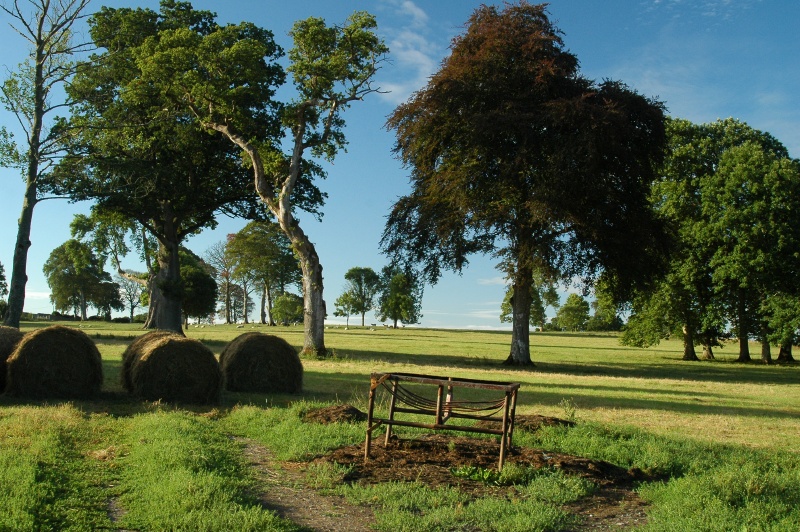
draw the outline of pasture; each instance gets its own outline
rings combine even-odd
[[[614,334],[531,333],[533,368],[504,367],[511,333],[420,329],[329,328],[326,332],[327,360],[305,359],[303,393],[267,395],[224,392],[220,402],[208,408],[131,400],[120,383],[121,355],[131,339],[143,332],[136,326],[92,322],[81,325],[102,353],[105,380],[101,394],[96,400],[46,403],[0,397],[0,530],[285,530],[332,529],[349,530],[580,530],[589,528],[663,530],[800,530],[800,367],[734,363],[735,345],[716,350],[717,361],[683,362],[677,340],[647,350],[620,346]],[[629,475],[626,486],[605,484],[602,476],[577,475],[559,464],[534,468],[522,460],[498,473],[487,463],[457,463],[445,470],[452,480],[419,466],[410,480],[368,480],[357,462],[324,457],[363,444],[365,423],[309,423],[301,419],[308,411],[344,403],[366,411],[370,372],[402,372],[520,382],[517,416],[547,416],[576,422],[514,433],[519,456],[536,453],[584,459]],[[203,342],[217,354],[237,335],[253,329],[281,336],[296,348],[302,345],[302,327],[247,326],[241,330],[233,326],[191,327],[186,334]],[[294,517],[287,499],[311,508],[310,498],[329,502],[328,521]],[[438,439],[454,457],[458,445],[497,446],[490,438],[440,433]],[[397,428],[401,440],[426,439],[429,431]],[[23,332],[45,324],[25,323]]]

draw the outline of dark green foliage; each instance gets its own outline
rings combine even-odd
[[[302,391],[303,367],[296,350],[282,338],[257,332],[250,332],[239,336],[229,343],[220,355],[220,365],[224,376],[226,389],[231,391],[273,393],[298,393]]]
[[[219,365],[213,353],[199,341],[172,334],[159,334],[147,339],[137,346],[130,368],[130,388],[133,395],[144,400],[202,404],[210,404],[218,401],[222,386],[222,376]]]
[[[45,398],[64,399],[88,399],[99,392],[103,382],[103,372],[101,356],[93,341],[83,332],[74,328],[57,325],[32,331],[23,338],[7,361],[7,382],[6,393],[10,395],[41,399]]]
[[[382,269],[381,278],[381,292],[378,298],[378,316],[381,321],[391,320],[395,329],[400,321],[405,324],[413,324],[418,323],[422,316],[421,311],[423,288],[422,283],[412,271],[403,271],[396,267],[387,266]]]
[[[6,381],[6,361],[23,337],[23,333],[19,329],[0,325],[0,393],[4,392]]]

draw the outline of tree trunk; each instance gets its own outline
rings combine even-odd
[[[749,349],[749,333],[747,319],[745,289],[740,289],[737,305],[737,324],[739,343],[739,357],[737,358],[737,362],[750,362],[751,360]]]
[[[504,364],[521,366],[533,365],[530,355],[530,329],[529,325],[530,309],[532,301],[531,288],[533,281],[531,269],[520,266],[514,276],[513,293],[511,300],[512,312],[512,333],[510,353]]]
[[[79,296],[81,319],[82,322],[87,321],[87,302],[83,291],[81,289]]]
[[[268,291],[267,284],[265,281],[262,285],[262,290],[260,300],[260,324],[267,324],[266,301],[268,295]]]
[[[792,354],[792,345],[791,341],[780,344],[779,354],[776,361],[783,363],[790,363],[795,361]]]
[[[301,229],[296,224],[289,237],[298,256],[303,274],[302,282],[304,305],[304,344],[301,354],[319,357],[327,357],[327,351],[324,342],[324,320],[326,313],[326,306],[323,297],[323,284],[322,267],[315,249],[313,245]]]
[[[361,326],[364,327],[365,325],[365,312],[362,312],[361,315]]]
[[[768,364],[772,364],[772,359],[770,345],[768,341],[762,339],[761,346],[761,359],[763,363]]]
[[[714,360],[715,358],[713,353],[712,346],[709,344],[704,344],[703,347],[703,359],[708,360]]]
[[[34,105],[32,121],[28,141],[26,185],[14,252],[7,307],[4,325],[19,328],[21,316],[24,310],[25,290],[28,278],[26,272],[28,251],[31,244],[30,239],[33,211],[37,201],[41,137],[46,104],[44,84],[45,48],[49,39],[37,39],[35,53],[35,69],[33,87],[33,101]],[[44,22],[46,11],[37,16],[40,24]]]
[[[177,237],[170,242],[162,242],[159,248],[158,256],[159,270],[151,282],[150,311],[145,328],[167,330],[183,334],[182,321],[182,308],[180,294],[180,273]]]
[[[694,336],[693,331],[691,325],[685,324],[682,329],[683,331],[683,338],[684,348],[682,360],[689,361],[697,361],[699,360],[696,353],[694,342]]]

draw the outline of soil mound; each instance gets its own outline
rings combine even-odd
[[[23,337],[25,335],[15,327],[0,326],[0,394],[4,391],[6,384],[6,361]]]
[[[237,337],[226,346],[220,356],[220,365],[224,377],[226,390],[256,393],[298,393],[302,391],[303,367],[296,350],[282,338],[258,332],[248,332]]]
[[[6,361],[7,367],[6,394],[31,398],[86,399],[98,394],[103,381],[103,372],[101,356],[93,341],[82,331],[68,327],[57,325],[40,329],[26,334]]]
[[[302,419],[305,422],[311,422],[325,424],[338,423],[355,423],[362,422],[367,420],[367,414],[359,410],[351,405],[344,404],[340,405],[334,405],[327,407],[309,410],[303,414]]]
[[[169,402],[204,404],[214,403],[218,400],[222,386],[222,375],[217,361],[213,353],[199,341],[172,334],[155,335],[140,345],[131,363],[130,374],[131,393],[138,398],[151,401],[163,400]]]
[[[574,421],[538,415],[516,415],[514,422],[514,429],[529,432],[537,432],[541,427],[554,426],[559,426],[572,427],[576,425]],[[475,426],[486,428],[500,428],[500,422],[490,421],[479,421]]]

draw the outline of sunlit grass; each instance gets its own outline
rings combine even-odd
[[[517,430],[513,443],[607,461],[624,468],[635,467],[665,480],[642,484],[640,494],[651,503],[647,527],[656,530],[800,530],[800,367],[734,363],[736,346],[716,351],[716,361],[683,362],[680,342],[668,341],[648,350],[620,346],[615,335],[536,333],[531,336],[533,368],[513,368],[502,365],[509,351],[510,333],[419,329],[329,328],[325,340],[332,356],[326,360],[304,359],[304,392],[296,395],[225,393],[219,404],[186,408],[135,401],[124,393],[119,380],[122,353],[132,338],[142,333],[140,326],[91,322],[80,326],[97,344],[103,357],[105,384],[98,400],[52,405],[0,397],[0,530],[88,530],[105,528],[231,530],[290,529],[294,527],[262,509],[252,497],[259,490],[242,459],[239,438],[251,439],[267,448],[276,460],[307,460],[340,446],[363,442],[364,424],[305,424],[300,417],[308,408],[346,402],[366,411],[370,372],[404,372],[521,382],[517,414],[539,414],[578,420],[576,428],[550,428],[531,435]],[[341,483],[347,469],[334,465],[311,467],[309,481],[318,488],[336,491],[356,503],[375,507],[380,530],[447,530],[455,527],[480,530],[561,530],[575,524],[561,506],[589,492],[593,487],[561,473],[543,472],[514,487],[520,495],[513,501],[492,498],[470,499],[452,489],[433,489],[414,483],[363,486]],[[302,328],[249,326],[243,330],[234,326],[190,327],[186,335],[201,340],[217,354],[236,336],[253,329],[281,336],[298,349],[302,343]],[[458,389],[459,399],[477,399],[480,392]],[[376,411],[386,413],[387,397],[379,395]],[[111,506],[118,509],[117,522],[111,522]]]

